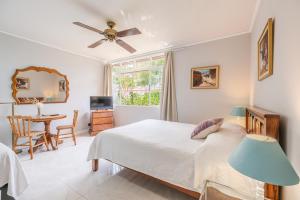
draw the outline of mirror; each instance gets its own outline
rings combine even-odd
[[[12,95],[15,100],[18,104],[31,104],[39,102],[48,103],[66,103],[69,95],[69,82],[66,76],[58,72],[57,70],[44,67],[39,67],[32,66],[22,69],[17,69],[15,73],[12,78],[12,91],[13,89]]]

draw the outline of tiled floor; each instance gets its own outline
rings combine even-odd
[[[46,152],[47,151],[41,150],[34,154],[34,159],[30,160],[26,152],[20,156],[21,162],[29,179],[30,185],[22,195],[17,199],[24,200],[99,200],[139,200],[143,199],[160,200],[170,199],[175,200],[186,200],[190,198],[172,189],[166,187],[153,180],[147,178],[136,173],[105,161],[101,160],[100,165],[100,170],[95,173],[91,172],[91,163],[86,161],[87,154],[89,146],[93,138],[88,136],[79,136],[77,147],[70,141],[64,142],[59,148],[59,150]]]
[[[28,153],[25,152],[19,156],[29,180],[29,186],[17,200],[165,200],[169,199],[176,200],[190,200],[193,199],[175,190],[169,188],[155,181],[130,170],[121,167],[104,160],[100,161],[100,170],[97,172],[91,172],[91,163],[86,161],[89,146],[93,138],[87,135],[78,137],[77,146],[74,146],[71,140],[67,141],[60,145],[58,150],[46,152],[43,148],[34,154],[34,159],[30,161]],[[209,200],[234,200],[225,196],[213,189],[209,194]]]

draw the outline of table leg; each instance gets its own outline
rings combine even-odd
[[[52,138],[50,130],[50,121],[46,121],[44,122],[45,126],[45,130],[48,144],[50,143],[51,146],[54,151],[56,148],[53,143],[52,140]]]
[[[46,133],[46,136],[48,144],[50,143],[51,146],[54,151],[56,148],[53,143],[52,141],[50,129],[50,123],[52,122],[48,121],[44,121],[44,123],[45,129],[44,129]],[[39,137],[35,143],[35,145],[36,147],[33,148],[33,152],[36,152],[38,148],[38,146],[36,146],[37,145],[43,143],[41,142],[45,142],[44,141],[43,137],[40,137],[40,139]]]

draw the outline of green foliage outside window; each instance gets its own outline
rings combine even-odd
[[[150,105],[159,105],[160,101],[160,91],[155,90],[157,91],[152,91],[149,93],[139,94],[132,92],[128,93],[130,94],[126,96],[120,95],[119,96],[122,105],[149,105],[149,96],[150,98]]]
[[[164,63],[165,62],[164,57],[160,57],[157,59],[152,59],[147,60],[128,63],[116,65],[113,68],[113,87],[114,99],[117,100],[117,103],[123,105],[136,105],[141,106],[156,105],[160,105],[160,95],[162,76],[162,71]]]

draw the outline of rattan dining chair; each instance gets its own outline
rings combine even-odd
[[[55,138],[56,140],[56,145],[57,149],[58,147],[59,140],[67,138],[72,138],[75,146],[76,144],[76,130],[77,126],[78,112],[79,112],[78,110],[74,110],[73,121],[74,122],[70,125],[67,125],[57,126],[57,134]],[[63,133],[61,132],[64,131]]]
[[[29,147],[30,157],[32,160],[33,158],[33,148],[38,146],[45,145],[47,150],[49,151],[48,143],[46,138],[45,131],[35,131],[31,130],[31,122],[32,118],[27,116],[9,116],[6,118],[8,118],[13,135],[14,133],[13,149],[16,153],[17,151],[17,147]],[[42,141],[34,145],[32,141],[42,138]],[[20,139],[25,139],[25,143],[20,143],[19,145],[18,140]]]

